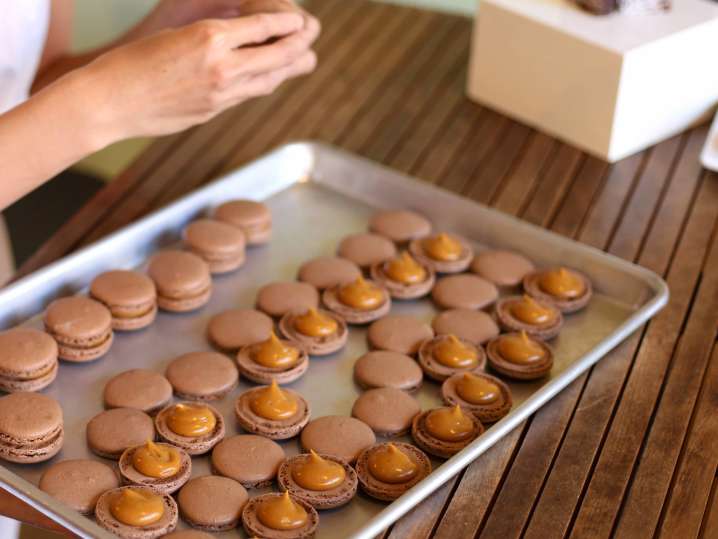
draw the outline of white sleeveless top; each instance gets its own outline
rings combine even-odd
[[[16,106],[27,98],[38,68],[47,35],[50,16],[50,0],[19,0],[5,3],[0,18],[0,114]]]

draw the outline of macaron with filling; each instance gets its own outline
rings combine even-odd
[[[345,505],[355,496],[358,484],[357,476],[353,467],[337,457],[329,455],[320,455],[313,451],[308,453],[300,454],[284,460],[279,469],[277,479],[280,488],[289,492],[292,497],[302,500],[318,510],[331,509]]]
[[[149,487],[164,494],[172,494],[184,485],[190,478],[192,470],[192,464],[191,457],[182,449],[166,443],[156,443],[148,439],[144,444],[127,448],[122,454],[118,463],[119,470],[124,484],[135,485]]]
[[[264,436],[273,440],[282,440],[294,437],[309,423],[311,412],[309,404],[298,392],[285,388],[280,388],[276,381],[272,381],[271,385],[257,387],[246,391],[237,398],[235,405],[235,412],[238,423],[245,431]]]
[[[63,446],[64,438],[63,411],[56,400],[43,394],[28,392],[16,392],[0,398],[0,458],[9,462],[22,463],[36,463],[48,460],[57,454]]]
[[[184,229],[183,236],[186,247],[207,262],[211,273],[216,274],[228,273],[241,267],[245,261],[245,240],[244,233],[236,227],[220,221],[209,219],[199,219],[192,222]]]
[[[165,250],[157,253],[150,258],[148,269],[148,273],[156,285],[158,296],[158,307],[166,311],[173,312],[186,312],[196,310],[208,303],[212,290],[211,276],[209,266],[202,258],[192,253],[178,250]]]
[[[94,361],[108,352],[113,342],[112,319],[110,311],[102,304],[92,299],[82,296],[75,296],[57,299],[47,307],[44,318],[45,330],[57,341],[59,357],[67,361],[76,362]]]
[[[155,426],[160,439],[168,443],[183,449],[191,456],[201,455],[209,451],[225,437],[225,422],[223,416],[218,410],[206,403],[181,402],[167,406],[155,416]]]
[[[112,316],[112,326],[115,331],[130,331],[137,330],[147,327],[155,320],[157,312],[157,296],[154,282],[146,275],[138,272],[125,270],[113,270],[98,275],[92,282],[90,286],[90,296],[105,305],[109,309]]]
[[[103,528],[125,539],[153,539],[161,537],[171,532],[176,528],[178,519],[178,510],[176,502],[170,495],[159,493],[150,488],[132,485],[110,490],[102,494],[98,500],[95,512],[96,522]]]
[[[0,389],[7,392],[30,391],[39,391],[52,383],[57,375],[58,365],[58,347],[56,342],[49,334],[32,328],[18,327],[0,332]]]
[[[217,207],[213,213],[213,217],[218,220],[234,226],[242,230],[246,238],[247,244],[252,245],[257,245],[267,243],[270,241],[272,233],[272,217],[269,208],[264,204],[260,202],[248,200],[233,200],[224,203]]]
[[[309,366],[309,357],[305,349],[298,343],[290,340],[278,338],[274,332],[270,332],[269,338],[261,342],[243,347],[239,352],[236,359],[239,371],[242,377],[259,384],[269,384],[273,381],[279,384],[288,384],[302,377],[306,372]]]
[[[261,537],[269,539],[309,539],[314,537],[319,523],[319,517],[317,511],[305,501],[294,497],[286,491],[282,493],[268,493],[253,498],[245,505],[242,515],[242,523],[246,533],[251,537]],[[287,530],[286,521],[292,522],[292,527]]]
[[[362,490],[372,497],[384,501],[393,501],[399,497],[430,474],[432,469],[430,460],[426,454],[418,448],[410,444],[398,442],[388,442],[374,445],[366,449],[359,455],[355,468]]]

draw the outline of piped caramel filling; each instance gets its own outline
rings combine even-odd
[[[422,241],[422,247],[425,253],[432,259],[442,261],[454,261],[459,259],[463,251],[463,246],[458,240],[445,233],[441,233],[427,238]]]
[[[358,310],[368,311],[378,308],[385,300],[384,293],[379,287],[360,276],[353,282],[340,287],[338,290],[337,296],[340,302],[348,306]]]
[[[217,421],[215,416],[211,409],[206,406],[199,404],[188,404],[180,403],[171,408],[167,416],[167,425],[173,432],[181,436],[190,437],[200,437],[209,434],[214,431]]]
[[[250,356],[253,361],[258,364],[268,368],[287,369],[292,367],[297,364],[300,356],[300,352],[297,348],[284,343],[272,332],[269,339],[254,346],[250,351]]]
[[[524,295],[522,299],[511,304],[510,310],[512,315],[521,322],[532,325],[542,325],[554,321],[556,316],[554,311],[543,306],[530,296]]]
[[[585,284],[581,278],[573,272],[562,267],[561,268],[544,272],[538,279],[538,283],[541,290],[553,296],[567,300],[574,299],[581,296],[585,291]]]
[[[285,490],[283,495],[268,497],[262,500],[257,504],[256,511],[257,516],[260,522],[271,529],[278,530],[292,530],[300,528],[306,525],[309,518],[305,509],[290,497],[288,491]]]
[[[162,496],[151,492],[131,488],[127,488],[118,493],[110,502],[109,509],[114,518],[125,525],[137,527],[144,527],[158,522],[164,516],[165,506]]]
[[[313,450],[310,450],[309,457],[298,461],[292,466],[292,477],[297,484],[303,488],[313,491],[326,491],[336,488],[344,482],[346,476],[346,472],[343,466],[333,461],[323,458]]]
[[[498,351],[502,358],[510,362],[524,365],[528,365],[544,359],[546,355],[545,349],[537,342],[529,337],[524,330],[519,335],[514,334],[502,336],[498,342]]]
[[[460,340],[455,335],[449,335],[448,338],[443,339],[433,346],[432,351],[433,357],[440,363],[448,367],[455,368],[472,368],[478,366],[478,352],[472,347],[468,346]]]
[[[132,462],[133,467],[139,472],[146,476],[161,479],[171,477],[179,473],[181,465],[181,460],[179,452],[175,449],[162,445],[157,445],[149,439],[145,445],[138,448],[134,451]]]
[[[471,373],[464,373],[462,377],[456,384],[456,392],[463,400],[472,404],[481,405],[491,404],[497,401],[501,396],[501,392],[499,386],[483,377],[475,375]]]
[[[415,477],[419,473],[419,468],[416,462],[392,443],[390,443],[371,451],[368,457],[368,466],[370,474],[377,479],[385,483],[394,484],[406,483]]]
[[[263,418],[276,421],[287,419],[295,415],[298,409],[297,399],[287,392],[282,390],[274,379],[270,386],[255,391],[249,404],[252,411],[257,415]]]
[[[407,285],[420,283],[427,279],[427,270],[413,258],[407,251],[403,251],[400,256],[396,257],[385,263],[384,271],[387,276],[394,281]]]
[[[433,410],[426,415],[425,420],[425,426],[428,432],[437,439],[448,442],[458,442],[466,440],[470,438],[474,431],[474,424],[470,417],[465,414],[458,404],[452,408],[440,408]]]
[[[315,308],[310,308],[307,312],[294,318],[293,324],[295,329],[303,335],[316,338],[328,337],[336,333],[338,329],[338,324],[335,319],[323,313],[318,312]]]

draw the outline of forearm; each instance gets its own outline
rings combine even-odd
[[[0,116],[0,161],[2,165],[0,181],[0,210],[6,207],[80,159],[112,142],[113,138],[109,133],[110,121],[104,117],[106,113],[101,101],[101,92],[93,88],[94,82],[84,74],[73,74],[58,81],[19,106]]]

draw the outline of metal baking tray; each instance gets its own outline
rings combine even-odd
[[[144,331],[118,335],[108,356],[86,365],[62,363],[56,382],[44,391],[60,401],[65,415],[66,440],[61,453],[50,462],[71,458],[94,458],[85,445],[85,424],[102,409],[102,390],[108,378],[127,369],[141,367],[163,372],[169,361],[181,353],[210,348],[204,333],[210,316],[228,308],[253,306],[256,290],[267,281],[294,278],[299,264],[312,257],[333,253],[342,236],[366,229],[368,217],[378,207],[406,207],[428,215],[438,229],[450,230],[469,238],[478,248],[499,247],[520,251],[540,265],[561,264],[579,269],[590,277],[597,293],[587,309],[568,317],[563,331],[555,341],[556,359],[550,378],[534,383],[510,383],[515,405],[512,412],[456,456],[443,463],[434,460],[435,472],[389,506],[360,494],[346,507],[321,513],[318,538],[370,538],[380,533],[507,434],[652,316],[668,301],[668,287],[660,277],[645,269],[337,149],[316,143],[302,142],[286,145],[114,234],[27,277],[0,292],[0,328],[23,324],[41,327],[41,312],[51,299],[83,291],[95,275],[108,269],[141,267],[149,255],[158,248],[178,243],[183,225],[231,197],[265,200],[272,210],[275,231],[271,245],[250,249],[246,265],[236,273],[216,278],[212,301],[200,311],[185,315],[161,313],[154,325]],[[359,391],[352,379],[353,362],[366,351],[365,329],[353,327],[345,350],[327,358],[312,359],[308,374],[292,386],[310,401],[313,417],[331,414],[348,414]],[[47,463],[35,465],[5,464],[0,470],[2,486],[82,537],[111,537],[92,521],[61,505],[35,487]],[[436,311],[429,301],[396,302],[392,310],[430,321]],[[227,420],[228,436],[238,432],[231,407],[237,395],[250,386],[240,382],[240,387],[217,404]],[[417,395],[424,409],[440,404],[439,385],[427,380]],[[210,474],[207,456],[194,459],[193,475]],[[283,444],[289,455],[299,451],[296,439]],[[226,537],[243,536],[239,529],[219,535]]]

